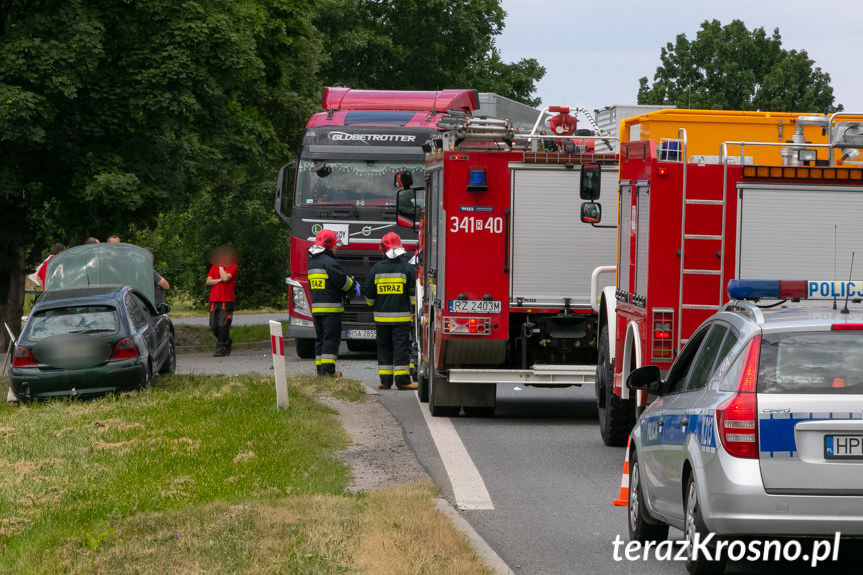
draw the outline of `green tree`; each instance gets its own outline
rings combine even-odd
[[[16,329],[23,302],[23,278],[54,240],[74,245],[90,234],[102,237],[117,231],[126,239],[155,222],[158,215],[200,197],[243,199],[258,192],[263,182],[275,183],[275,166],[289,154],[289,142],[315,107],[320,89],[316,79],[319,43],[310,22],[313,0],[138,0],[129,3],[106,0],[0,0],[0,208],[0,318]],[[219,225],[218,243],[234,241],[229,232],[242,206],[219,203],[222,209],[212,217]],[[269,260],[270,267],[285,267],[284,261]]]
[[[778,27],[769,37],[761,27],[749,32],[742,21],[736,19],[724,27],[716,20],[703,22],[695,40],[690,42],[683,33],[678,35],[674,44],[668,43],[661,51],[661,65],[657,68],[652,86],[646,77],[641,77],[637,101],[641,104],[671,104],[681,108],[801,112],[832,111],[842,110],[842,105],[834,106],[834,98],[829,75],[816,67],[805,51],[783,50]]]
[[[546,70],[534,59],[523,59],[516,63],[504,63],[494,45],[494,38],[502,32],[505,13],[498,0],[322,0],[314,22],[327,39],[321,73],[326,85],[341,84],[352,88],[371,89],[432,90],[451,88],[473,88],[483,91],[491,91],[536,106],[540,100],[532,96],[536,82],[544,76]]]

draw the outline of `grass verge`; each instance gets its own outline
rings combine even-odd
[[[276,410],[271,378],[254,376],[162,376],[153,390],[113,395],[90,401],[55,401],[19,407],[2,405],[0,414],[0,573],[134,573],[138,574],[189,573],[308,574],[365,573],[474,575],[489,573],[463,538],[433,506],[435,491],[430,483],[353,495],[345,491],[350,471],[333,456],[350,443],[331,409],[314,401],[313,396],[324,393],[355,400],[364,396],[358,381],[303,376],[290,379],[291,410]]]

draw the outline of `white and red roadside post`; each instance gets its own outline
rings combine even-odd
[[[289,400],[286,373],[283,332],[282,323],[275,321],[269,321],[275,381],[277,408],[289,409]]]

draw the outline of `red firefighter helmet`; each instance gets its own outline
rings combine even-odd
[[[329,229],[323,229],[316,234],[315,241],[315,245],[324,247],[328,249],[332,249],[343,244],[338,238],[337,232]]]
[[[381,242],[381,251],[385,252],[391,249],[396,248],[401,248],[402,244],[399,236],[394,232],[389,232],[382,237]]]

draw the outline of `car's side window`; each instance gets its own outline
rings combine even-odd
[[[711,330],[705,339],[697,358],[693,366],[687,385],[687,390],[695,390],[705,387],[713,371],[723,341],[728,330],[727,325],[716,324]]]
[[[705,337],[708,332],[708,328],[702,328],[693,335],[686,344],[678,358],[673,365],[665,382],[665,388],[668,393],[674,393],[682,391],[686,389],[693,361]]]
[[[147,322],[146,316],[139,305],[129,293],[125,293],[124,300],[127,308],[133,325],[136,330],[141,330],[146,326]]]
[[[147,321],[150,321],[154,316],[149,307],[136,293],[133,297],[136,302],[139,306],[139,307]]]

